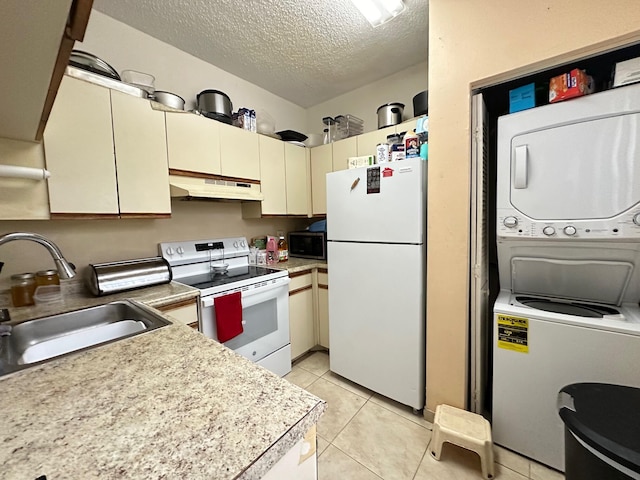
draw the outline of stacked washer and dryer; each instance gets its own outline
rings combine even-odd
[[[579,382],[603,382],[640,387],[640,161],[640,85],[632,85],[501,117],[498,122],[497,181],[497,249],[501,290],[494,306],[493,363],[493,436],[495,443],[559,470],[564,471],[564,425],[558,414],[558,393],[563,386]]]

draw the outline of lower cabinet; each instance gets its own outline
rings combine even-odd
[[[315,337],[314,318],[313,279],[312,270],[290,274],[291,280],[289,286],[289,317],[291,350],[292,360],[307,352],[316,345]]]
[[[314,268],[300,272],[290,273],[289,296],[290,339],[291,343],[292,360],[304,354],[318,345],[329,349],[328,288],[328,270],[324,268]]]
[[[323,347],[329,349],[329,325],[328,302],[328,269],[318,269],[317,276],[317,308],[318,330],[318,344]]]
[[[198,298],[195,298],[157,307],[157,310],[161,311],[179,322],[187,325],[194,329],[199,330]]]
[[[318,478],[317,461],[317,453],[316,424],[306,434],[304,438],[297,442],[262,478],[262,480],[315,480]]]

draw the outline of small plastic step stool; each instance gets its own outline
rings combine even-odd
[[[493,446],[490,423],[480,415],[450,406],[442,404],[437,406],[433,426],[432,437],[429,447],[430,453],[436,460],[440,460],[443,442],[448,442],[458,446],[475,452],[480,456],[481,462],[482,474],[485,479],[493,479],[495,474],[494,468]]]

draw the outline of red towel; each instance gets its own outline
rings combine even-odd
[[[243,333],[242,318],[242,314],[241,291],[230,294],[214,298],[214,303],[218,341],[223,343]]]

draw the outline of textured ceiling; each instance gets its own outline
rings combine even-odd
[[[305,108],[312,106],[426,60],[428,35],[428,0],[404,0],[406,8],[403,14],[374,29],[348,0],[130,0],[94,0],[94,8],[103,13],[212,64]]]

